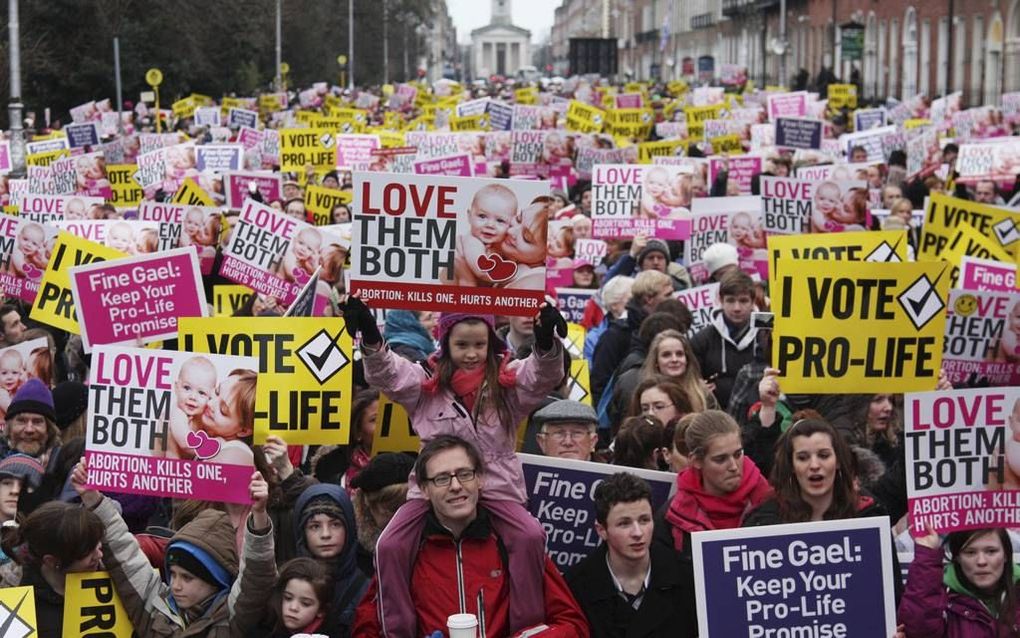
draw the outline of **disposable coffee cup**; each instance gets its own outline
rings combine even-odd
[[[474,614],[454,614],[449,616],[447,623],[449,638],[477,638],[478,619]]]

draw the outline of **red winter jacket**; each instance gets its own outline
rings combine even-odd
[[[416,635],[426,636],[439,629],[445,636],[448,616],[457,613],[470,613],[484,619],[486,638],[504,638],[509,636],[509,586],[506,551],[491,528],[488,515],[483,508],[479,508],[477,517],[457,540],[429,513],[424,535],[412,573],[411,588],[415,602],[418,626]],[[589,629],[585,617],[563,578],[547,557],[544,580],[546,614],[545,623],[550,628],[540,634],[544,638],[589,638]],[[377,579],[373,579],[368,591],[357,609],[352,635],[361,638],[372,638],[384,636],[377,620]],[[481,599],[483,614],[478,613]]]

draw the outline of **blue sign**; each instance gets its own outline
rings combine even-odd
[[[70,147],[75,148],[87,146],[94,146],[100,144],[100,136],[97,124],[93,122],[78,124],[68,124],[64,129]]]
[[[235,129],[243,126],[251,128],[258,128],[258,112],[243,109],[231,108],[228,112],[228,127]]]
[[[780,148],[809,149],[821,149],[823,134],[823,124],[822,120],[795,117],[785,118],[779,117],[776,121],[775,145]]]
[[[594,527],[595,515],[594,490],[606,476],[625,471],[645,479],[652,490],[652,510],[656,511],[671,497],[677,476],[673,473],[622,467],[607,464],[526,454],[518,454],[522,462],[528,497],[528,509],[543,525],[547,538],[547,553],[562,572],[586,558],[601,542]]]
[[[568,322],[581,324],[583,318],[584,310],[588,300],[592,298],[597,291],[596,289],[584,289],[574,288],[559,287],[555,288],[558,308],[565,316]]]
[[[874,128],[885,126],[886,122],[886,110],[883,108],[876,108],[872,109],[859,109],[854,112],[855,131],[862,131]]]
[[[506,131],[511,130],[513,111],[512,105],[493,100],[487,103],[487,110],[489,115],[490,127],[492,131]]]
[[[869,518],[769,526],[694,533],[692,538],[699,631],[701,638],[763,638],[767,636],[892,636],[896,627],[890,531],[888,517]]]
[[[715,61],[713,56],[700,56],[697,60],[697,67],[699,80],[704,81],[711,81],[714,76],[714,71]]]

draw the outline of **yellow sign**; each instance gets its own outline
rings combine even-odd
[[[635,137],[641,139],[647,139],[651,134],[654,124],[654,114],[651,109],[637,108],[630,108],[626,109],[617,109],[606,111],[606,133],[617,136]]]
[[[153,87],[157,87],[163,82],[163,75],[160,69],[156,68],[151,68],[146,71],[145,77],[147,84]]]
[[[65,577],[65,595],[63,615],[63,638],[79,638],[93,636],[107,638],[131,638],[133,631],[132,623],[115,589],[113,579],[108,572],[88,572],[86,573],[67,573]]]
[[[539,92],[537,87],[528,87],[514,90],[515,98],[517,104],[526,105],[536,105],[538,102],[538,98]]]
[[[245,320],[243,325],[229,319],[181,317],[179,323],[179,339],[184,351],[259,357],[259,382],[256,388],[256,401],[254,442],[261,445],[269,434],[278,435],[290,444],[300,445],[321,444],[345,444],[349,441],[353,358],[353,344],[342,319],[317,317],[257,317]]]
[[[246,98],[240,98],[225,96],[221,99],[221,111],[224,116],[227,115],[231,108],[242,109],[249,109],[253,108],[254,102],[252,99]]]
[[[403,133],[393,130],[376,129],[374,133],[379,136],[381,145],[384,148],[393,148],[400,147],[405,145],[405,136]],[[398,129],[402,127],[402,122],[393,128],[398,128]]]
[[[37,622],[33,587],[29,586],[18,587],[0,588],[0,604],[4,609],[4,622],[3,626],[6,630],[2,636],[37,636]]]
[[[643,142],[638,144],[638,162],[644,164],[651,164],[653,161],[652,157],[669,157],[682,156],[686,150],[688,142],[684,139],[674,139],[651,142]]]
[[[108,164],[106,168],[107,176],[111,186],[111,196],[108,202],[116,207],[123,208],[137,207],[144,198],[143,188],[131,177],[139,168],[134,164]]]
[[[215,206],[215,202],[209,194],[190,177],[184,180],[172,199],[172,203],[193,206]]]
[[[667,84],[667,91],[674,96],[679,96],[687,92],[689,88],[686,82],[682,81],[672,81]]]
[[[80,335],[80,330],[72,294],[69,270],[75,266],[119,258],[126,255],[118,251],[88,240],[77,237],[63,230],[58,234],[52,255],[44,273],[30,314],[31,318],[63,330]]]
[[[566,116],[566,130],[582,133],[600,133],[605,123],[605,112],[601,109],[588,105],[576,100],[572,100],[568,108]]]
[[[730,134],[711,138],[710,141],[712,148],[712,152],[716,154],[731,155],[743,153],[743,148],[740,136],[735,134]]]
[[[949,260],[954,268],[954,282],[960,259],[963,255],[1003,261],[1014,261],[1008,256],[1020,249],[1020,212],[934,193],[929,196],[918,252],[918,260]],[[969,227],[976,232],[968,233],[965,227]]]
[[[915,118],[913,119],[908,119],[903,122],[903,126],[904,130],[910,130],[912,129],[930,125],[932,123],[930,119],[924,118]]]
[[[177,101],[172,104],[172,110],[175,118],[181,119],[193,116],[198,105],[193,97],[190,96]]]
[[[774,278],[772,311],[776,313],[773,340],[773,363],[782,373],[783,391],[790,393],[892,393],[929,391],[935,388],[941,364],[948,297],[950,266],[931,262],[883,263],[786,259],[778,261]]]
[[[713,119],[720,119],[724,106],[720,104],[715,105],[684,107],[688,129],[688,134],[691,139],[704,140],[704,122]]]
[[[828,108],[833,110],[845,108],[856,109],[858,104],[857,101],[857,87],[853,84],[829,84],[827,96],[828,98]]]
[[[70,157],[70,153],[69,149],[56,149],[54,150],[26,155],[26,166],[39,166],[43,167],[48,166],[55,161],[63,158]]]
[[[380,395],[377,412],[376,425],[371,452],[372,456],[385,452],[410,452],[417,453],[420,449],[421,443],[411,424],[408,416],[404,408],[384,395]]]
[[[254,293],[250,288],[240,285],[224,285],[218,284],[213,286],[213,304],[214,316],[221,317],[226,317],[233,316],[250,300]]]
[[[459,117],[454,116],[449,118],[449,125],[451,133],[452,132],[490,131],[490,124],[488,115],[483,113],[478,115]]]
[[[908,258],[908,241],[906,231],[862,231],[833,233],[785,235],[771,235],[767,238],[769,255],[769,273],[775,273],[777,260],[863,261],[880,262],[906,262]]]
[[[268,94],[263,94],[259,96],[259,107],[261,111],[268,112],[280,111],[286,108],[288,99],[286,93],[272,93]]]
[[[314,167],[335,166],[336,158],[335,138],[333,134],[306,129],[282,129],[280,133],[280,167],[282,172],[303,172],[307,164]]]
[[[320,226],[333,224],[332,217],[333,208],[341,204],[350,204],[353,198],[353,192],[337,190],[309,184],[306,188],[304,196],[305,208],[312,216],[314,225]]]
[[[571,360],[570,377],[568,380],[567,393],[567,398],[584,403],[590,406],[595,407],[592,402],[590,379],[588,361],[582,357]]]

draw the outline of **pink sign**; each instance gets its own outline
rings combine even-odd
[[[615,108],[619,109],[632,108],[643,108],[643,96],[639,93],[628,93],[615,96]]]
[[[94,345],[125,343],[133,343],[139,338],[145,343],[176,337],[178,316],[208,316],[196,253],[190,248],[180,248],[175,250],[113,261],[77,266],[70,270],[72,290],[81,326],[81,334],[85,351],[89,352]]]
[[[592,210],[593,232],[594,237],[612,239],[634,237],[640,234],[666,239],[686,240],[691,235],[691,214],[689,208],[692,200],[691,171],[686,167],[654,165],[596,164],[593,168],[592,193]]]
[[[280,175],[263,172],[229,172],[224,175],[224,189],[226,193],[226,204],[228,208],[236,210],[241,208],[249,193],[249,183],[254,181],[264,201],[270,202],[281,198],[282,184]]]
[[[253,454],[244,439],[252,434],[252,422],[243,422],[240,415],[253,413],[258,364],[256,358],[166,351],[103,345],[95,347],[89,382],[89,420],[86,439],[88,486],[108,492],[241,503],[250,503],[248,487],[253,469]]]
[[[763,170],[763,157],[746,155],[726,158],[711,158],[710,163],[710,178],[713,183],[719,172],[728,166],[728,182],[736,182],[740,195],[750,195],[752,177],[756,174],[760,174]]]
[[[0,144],[0,173],[5,173],[11,171],[12,165],[10,155],[10,143],[6,141],[1,143]]]
[[[355,134],[341,134],[336,136],[336,166],[341,169],[352,170],[366,170],[375,161],[371,151],[381,147],[379,135]]]
[[[767,97],[767,105],[768,119],[773,122],[778,118],[783,117],[799,117],[807,115],[807,93],[803,91],[793,92],[794,93],[772,94]]]
[[[964,256],[962,260],[959,278],[959,287],[965,290],[978,291],[994,291],[1011,293],[1015,292],[1016,265],[992,260],[987,260]]]
[[[473,165],[473,161],[470,155],[465,153],[450,156],[414,162],[414,173],[422,175],[441,175],[467,177],[474,177]]]

